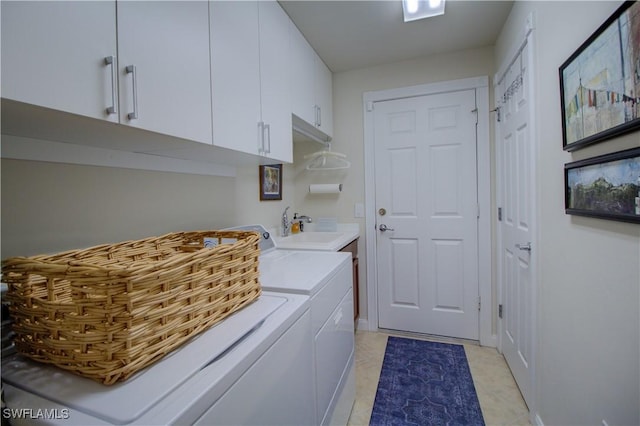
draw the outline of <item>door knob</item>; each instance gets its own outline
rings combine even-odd
[[[392,228],[387,227],[385,224],[380,224],[379,226],[379,230],[383,232],[388,231],[394,231],[394,229]]]
[[[521,250],[531,252],[532,248],[531,247],[531,243],[529,242],[525,244],[515,244],[515,247]]]

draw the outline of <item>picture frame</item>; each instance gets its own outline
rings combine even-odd
[[[640,147],[565,164],[565,210],[567,214],[586,216],[635,223],[640,223]]]
[[[282,200],[282,164],[275,164],[271,165],[259,165],[259,177],[260,199],[261,201],[276,200]]]
[[[563,140],[563,150],[572,151],[640,129],[640,50],[637,45],[640,41],[640,2],[626,1],[559,67]]]

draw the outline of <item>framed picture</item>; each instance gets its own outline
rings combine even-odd
[[[567,214],[596,217],[627,222],[640,223],[640,147],[570,163],[565,165],[565,209]]]
[[[260,200],[282,200],[282,164],[276,164],[274,165],[263,165],[259,166],[260,186]]]
[[[640,2],[626,1],[616,11],[559,69],[563,134],[563,146],[566,151],[571,151],[639,129],[640,123]]]

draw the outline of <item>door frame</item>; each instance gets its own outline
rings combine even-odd
[[[375,103],[390,100],[473,89],[476,91],[477,116],[478,121],[476,131],[477,138],[478,210],[478,271],[480,304],[479,323],[480,344],[484,346],[497,347],[497,335],[493,332],[494,292],[492,288],[492,265],[493,259],[491,233],[492,206],[491,201],[491,154],[489,124],[489,76],[476,77],[363,93],[365,190],[365,226],[367,270],[367,322],[361,326],[370,331],[379,330],[377,300],[378,293],[376,261],[377,257],[376,236],[375,188],[374,151],[374,113]]]

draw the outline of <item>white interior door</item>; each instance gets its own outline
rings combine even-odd
[[[506,71],[502,80],[496,87],[496,100],[500,101],[500,120],[497,124],[498,179],[499,225],[499,264],[501,284],[501,294],[500,309],[502,320],[500,335],[501,349],[526,402],[531,407],[533,375],[532,367],[534,318],[532,251],[536,248],[533,243],[534,193],[532,176],[534,149],[531,127],[531,73],[529,57],[530,49],[526,44],[520,54]]]
[[[378,327],[391,329],[471,339],[479,339],[479,325],[477,163],[476,128],[477,122],[475,89],[450,92],[377,102],[374,107],[375,191],[377,221]]]

